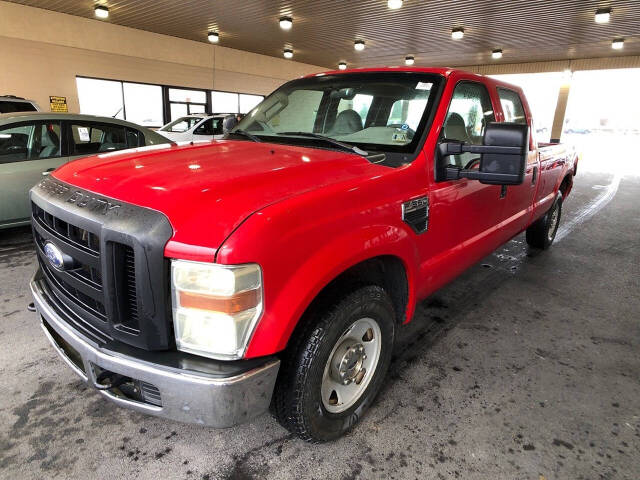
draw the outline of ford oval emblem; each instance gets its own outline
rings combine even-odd
[[[44,252],[51,265],[56,269],[61,271],[64,270],[64,255],[60,249],[55,245],[51,242],[47,242],[44,246]]]

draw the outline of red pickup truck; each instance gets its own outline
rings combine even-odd
[[[380,68],[316,74],[284,84],[247,115],[224,140],[204,144],[161,145],[104,154],[66,164],[31,190],[32,222],[39,263],[31,288],[44,332],[69,366],[108,399],[131,409],[173,419],[219,427],[232,426],[271,409],[282,425],[302,438],[316,442],[337,438],[355,424],[373,401],[385,378],[398,329],[412,319],[417,303],[523,230],[530,246],[545,249],[554,241],[564,198],[569,194],[578,162],[573,152],[560,145],[537,146],[530,111],[520,88],[459,70],[430,68]]]

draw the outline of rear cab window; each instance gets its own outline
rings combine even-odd
[[[497,88],[498,95],[503,113],[505,122],[511,122],[521,124],[529,124],[521,97],[518,92],[502,87]],[[535,145],[533,128],[531,128],[530,137],[530,144],[529,148],[532,152],[535,148]]]
[[[523,104],[519,94],[515,91],[500,87],[498,87],[497,90],[504,116],[506,122],[511,122],[521,124],[527,124],[527,120]]]

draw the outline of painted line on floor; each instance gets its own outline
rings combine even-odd
[[[613,177],[610,183],[602,193],[592,201],[581,208],[576,215],[567,222],[562,223],[558,230],[555,238],[555,242],[561,241],[565,237],[576,227],[580,224],[583,223],[592,217],[608,204],[614,197],[617,192],[622,177],[622,173],[616,172]]]

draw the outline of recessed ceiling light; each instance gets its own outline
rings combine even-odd
[[[208,40],[212,43],[218,43],[219,41],[219,34],[216,32],[210,31],[208,34]]]
[[[403,4],[403,0],[388,0],[388,8],[391,9],[397,9],[401,8]]]
[[[414,57],[412,56],[406,56],[405,59],[405,64],[409,66],[414,65],[415,61]]]
[[[338,65],[339,70],[346,70],[347,68],[347,64],[344,62],[340,62]]]
[[[457,40],[462,39],[464,35],[464,28],[458,27],[460,28],[453,28],[451,31],[451,35],[452,39]]]
[[[284,58],[289,59],[293,58],[293,50],[291,49],[284,49],[283,53],[284,57]]]
[[[611,9],[607,8],[601,8],[596,10],[595,17],[595,22],[600,24],[607,23],[610,21],[611,11]]]
[[[492,52],[492,58],[494,59],[498,59],[502,58],[503,54],[503,51],[500,49],[494,49]]]
[[[96,17],[99,18],[104,19],[108,18],[109,14],[109,8],[105,6],[99,5],[95,7],[94,12]]]
[[[618,50],[623,49],[624,45],[624,39],[620,38],[618,39],[614,39],[612,42],[612,48]]]
[[[289,30],[292,28],[293,22],[292,18],[290,17],[281,17],[279,21],[280,27],[284,30]]]
[[[354,49],[358,51],[360,51],[364,50],[365,46],[365,42],[362,40],[356,40],[354,43]]]

